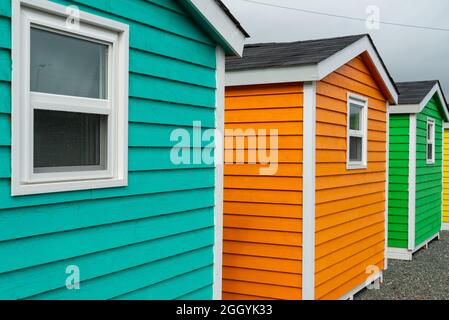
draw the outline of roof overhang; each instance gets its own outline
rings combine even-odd
[[[356,57],[362,55],[365,61],[372,71],[378,81],[390,103],[396,104],[398,100],[398,93],[396,87],[371,40],[367,35],[347,47],[319,63],[311,65],[254,69],[231,71],[226,71],[226,85],[231,86],[269,84],[279,83],[294,82],[320,81],[330,74]]]
[[[215,0],[178,0],[193,16],[202,25],[205,23],[210,34],[224,49],[227,55],[235,55],[241,57],[243,53],[244,42],[247,37],[231,18]]]
[[[418,104],[408,104],[396,105],[390,106],[389,111],[392,114],[410,114],[410,113],[414,114],[422,112],[432,98],[437,95],[443,110],[444,118],[445,116],[445,121],[449,121],[449,116],[448,107],[446,101],[439,83],[436,83],[423,100]]]

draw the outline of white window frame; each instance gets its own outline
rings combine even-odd
[[[73,8],[42,0],[13,0],[12,17],[12,56],[13,64],[12,87],[12,154],[11,158],[12,174],[11,196],[127,186],[128,181],[128,115],[129,27],[121,23],[83,12],[76,12],[79,17],[79,28],[67,22],[73,20]],[[108,96],[105,100],[30,92],[30,31],[32,26],[108,45]],[[33,162],[33,109],[84,113],[108,116],[106,170],[99,170],[94,168],[90,171],[83,170],[71,172],[35,172]]]
[[[368,99],[365,97],[351,93],[347,93],[347,156],[346,154],[347,159],[347,170],[367,169],[368,144],[367,142],[368,140]],[[357,137],[362,138],[362,161],[350,161],[350,137]],[[350,104],[356,104],[362,108],[361,117],[361,130],[350,130]]]
[[[426,163],[430,165],[431,164],[435,164],[435,135],[436,131],[435,124],[436,126],[435,119],[431,118],[427,118],[426,125]],[[429,160],[428,147],[430,143],[432,146],[432,154],[430,159]],[[430,124],[432,127],[431,137],[430,139],[428,138],[429,134],[428,130],[429,126]]]

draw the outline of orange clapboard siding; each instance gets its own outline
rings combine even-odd
[[[249,229],[245,229],[234,227],[224,227],[224,239],[227,240],[249,242],[272,244],[284,245],[293,246],[301,246],[302,241],[300,232],[288,232],[267,230]],[[226,220],[224,223],[226,224]]]
[[[223,299],[232,299],[238,297],[252,298],[301,299],[302,243],[302,150],[303,90],[301,84],[282,84],[278,85],[235,87],[226,89],[225,135],[230,136],[241,136],[243,129],[246,140],[238,146],[236,137],[226,141],[225,152],[227,162],[235,162],[238,156],[245,158],[245,164],[237,164],[229,163],[225,164],[224,190]],[[269,152],[277,152],[277,159],[271,157],[272,165],[278,169],[273,175],[261,175],[260,169],[269,167],[262,164],[247,164],[248,156],[254,156],[254,146],[247,138],[253,132],[257,133],[259,129],[277,129],[279,134],[277,150],[270,149]],[[267,148],[273,147],[267,138]]]
[[[235,294],[231,293],[223,292],[222,297],[223,300],[237,300],[235,301],[242,300],[277,300],[273,298],[261,297],[251,295]]]
[[[229,267],[223,267],[223,279],[238,280],[249,282],[257,282],[267,284],[275,285],[279,285],[289,287],[301,288],[301,277],[297,274],[293,274],[282,272],[277,272],[262,270],[247,269],[243,268]]]
[[[288,287],[277,285],[273,285],[263,284],[255,282],[254,283],[241,281],[223,280],[223,291],[227,292],[232,291],[240,294],[251,295],[263,294],[269,298],[279,299],[286,300],[294,300],[301,299],[301,288]]]
[[[300,212],[298,214],[298,205],[282,204],[259,203],[237,202],[232,202],[224,201],[224,213],[232,215],[232,214],[239,215],[246,214],[244,215],[264,216],[271,217],[294,218],[302,218],[302,209],[299,205]]]
[[[254,256],[227,254],[225,252],[224,257],[223,265],[227,266],[245,268],[251,269],[271,271],[275,271],[280,272],[301,274],[301,268],[302,266],[300,261],[296,260],[280,259]]]
[[[351,243],[349,246],[345,246],[323,257],[320,257],[316,262],[315,267],[315,271],[317,276],[316,281],[317,284],[320,284],[325,281],[323,280],[328,270],[331,270],[337,266],[341,262],[346,260],[360,252],[367,252],[366,248],[370,248],[379,244],[379,236],[383,235],[382,231],[379,233],[373,233],[355,243]],[[329,267],[329,261],[335,262]],[[322,274],[325,270],[326,272]]]
[[[361,58],[356,58],[329,75],[317,84],[317,144],[316,217],[316,286],[315,295],[316,299],[336,299],[349,292],[369,277],[365,272],[367,267],[384,259],[385,201],[387,121],[386,100],[375,79]],[[348,91],[368,98],[368,168],[360,170],[346,170],[346,148],[338,148],[334,146],[346,143],[347,131],[347,97]]]
[[[378,254],[383,251],[383,242],[365,242],[364,244],[370,247],[361,251],[357,251],[356,252],[357,248],[351,248],[353,251],[348,255],[337,263],[332,265],[331,267],[316,273],[316,285],[320,286],[327,282],[331,281],[335,277],[340,274],[341,270],[346,270],[358,265]]]
[[[231,241],[226,241],[224,244],[224,251],[233,254],[239,255],[256,256],[272,258],[277,258],[295,260],[301,260],[302,256],[302,252],[301,247],[296,246],[274,245],[254,243]]]
[[[269,167],[269,165],[253,164],[225,164],[224,169],[224,173],[229,176],[232,175],[261,176],[261,173],[260,169]],[[302,176],[302,163],[296,163],[294,164],[283,164],[278,166],[276,174],[273,176],[280,177],[298,177]]]
[[[384,251],[380,251],[377,255],[373,256],[354,267],[344,271],[343,273],[322,285],[317,287],[315,294],[316,299],[325,300],[334,300],[339,298],[349,292],[346,288],[351,288],[353,289],[360,285],[365,283],[368,278],[374,274],[367,273],[367,268],[362,267],[365,266],[376,267],[376,269],[380,271],[384,269]]]

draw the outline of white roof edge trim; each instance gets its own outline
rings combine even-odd
[[[235,55],[242,57],[243,54],[244,44],[246,37],[217,3],[213,0],[188,0],[208,22],[210,25],[228,45],[233,51]]]
[[[447,109],[447,106],[440,87],[438,82],[429,92],[423,100],[418,104],[406,104],[390,106],[389,112],[392,114],[401,114],[414,113],[418,113],[422,112],[432,98],[437,94],[443,106],[444,113],[445,117],[445,121],[449,121],[449,113]]]
[[[319,81],[364,52],[367,52],[378,71],[390,95],[390,103],[395,104],[398,102],[398,93],[394,84],[391,80],[379,57],[367,36],[365,36],[357,41],[318,64],[300,66],[267,68],[232,71],[226,71],[226,86],[253,85],[292,82],[298,82]]]

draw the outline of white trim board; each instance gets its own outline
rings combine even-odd
[[[440,87],[438,82],[429,92],[423,100],[418,104],[406,104],[390,106],[389,112],[393,114],[421,113],[436,93],[440,101],[443,106],[443,113],[445,117],[445,121],[449,121],[449,116],[448,107],[445,103],[445,100]]]
[[[241,57],[243,53],[244,44],[246,37],[219,5],[215,0],[187,0],[196,10],[199,15],[203,17],[203,18],[216,33],[222,41],[223,41],[231,48],[235,55]]]
[[[215,237],[214,242],[214,271],[213,294],[213,300],[222,300],[222,281],[223,249],[223,182],[224,178],[223,153],[223,144],[216,141],[215,180],[215,188],[214,197],[215,201],[214,214],[215,228],[214,233]],[[217,66],[216,73],[216,103],[215,118],[216,136],[224,137],[224,109],[225,91],[224,87],[225,71],[225,55],[224,51],[221,47],[217,46],[216,51]]]
[[[389,124],[390,126],[390,116],[388,112],[389,103],[387,100],[386,104],[387,116],[386,130],[387,128],[386,137],[386,170],[385,201],[385,233],[384,256],[384,270],[388,270],[388,259],[387,254],[389,229],[388,225],[389,217],[389,149],[389,145],[390,139],[389,135],[390,131]]]
[[[409,261],[413,260],[413,254],[420,250],[422,248],[426,246],[427,247],[429,243],[435,239],[440,237],[440,233],[438,233],[428,238],[430,239],[426,240],[412,250],[410,250],[402,248],[388,248],[388,259],[405,260]]]
[[[345,64],[365,52],[367,57],[374,66],[382,81],[388,94],[390,103],[395,104],[398,102],[398,93],[395,85],[390,78],[382,62],[368,36],[366,36],[321,62],[317,64],[309,65],[278,68],[267,68],[250,70],[232,71],[228,71],[226,75],[226,86],[252,85],[281,83],[292,82],[302,82],[319,81],[321,80]]]
[[[449,223],[442,223],[442,230],[445,231],[449,231]]]
[[[409,175],[408,179],[409,183],[408,204],[408,249],[412,251],[415,247],[415,233],[416,197],[416,124],[416,114],[410,114],[409,129]]]
[[[316,177],[315,173],[316,169],[316,82],[304,82],[303,135],[303,214],[303,231],[302,235],[303,253],[302,288],[302,296],[303,300],[315,300],[315,187]]]

